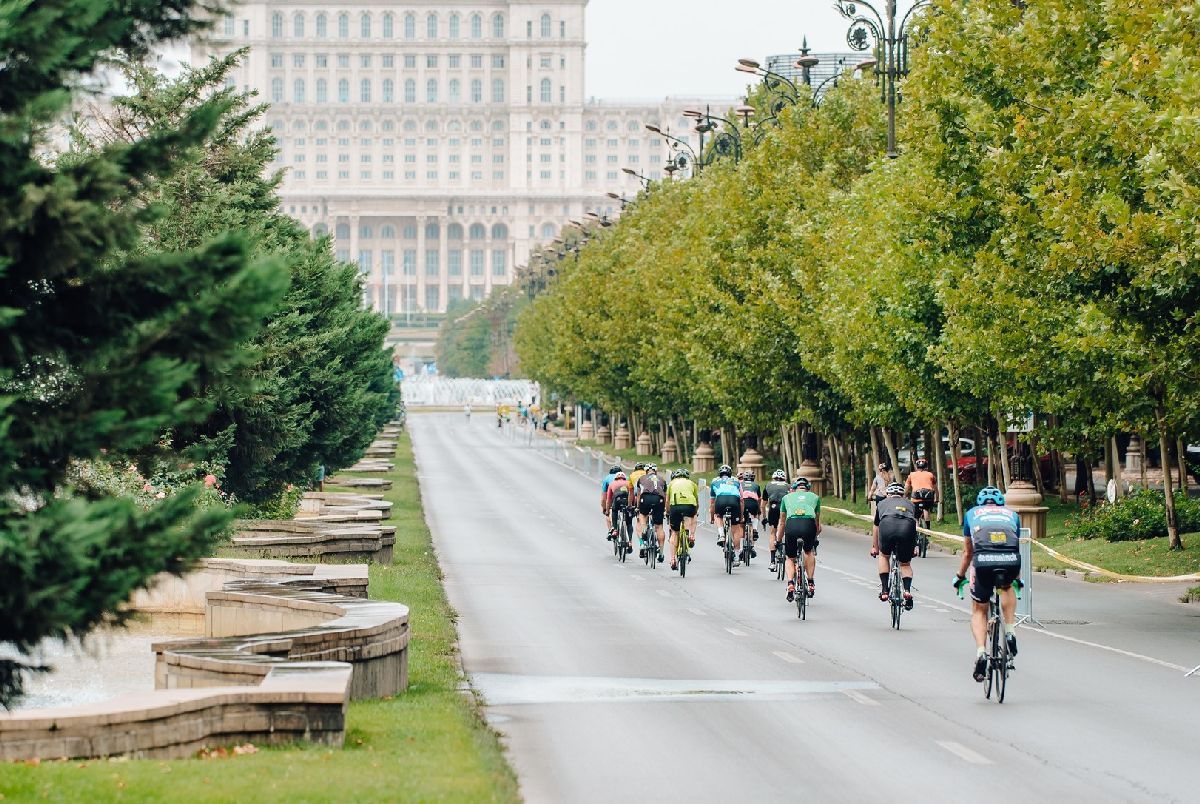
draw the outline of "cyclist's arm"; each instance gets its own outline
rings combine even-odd
[[[966,577],[967,571],[972,561],[974,549],[972,539],[968,536],[964,536],[964,547],[963,554],[958,572],[958,576]]]

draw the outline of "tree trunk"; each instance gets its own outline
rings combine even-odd
[[[781,445],[781,453],[784,465],[784,469],[785,473],[789,479],[793,477],[793,463],[790,440],[788,434],[786,425],[780,425]]]
[[[1148,460],[1148,448],[1146,435],[1143,434],[1140,439],[1141,445],[1141,458],[1140,477],[1139,479],[1141,488],[1144,489],[1147,487],[1146,473]]]
[[[834,494],[839,498],[844,500],[842,469],[841,466],[840,443],[836,436],[830,436],[827,442],[829,446],[830,456],[834,478]]]
[[[942,426],[940,422],[935,422],[933,429],[933,450],[936,467],[935,471],[938,487],[937,520],[939,523],[944,522],[945,514],[945,502],[944,498],[946,486],[945,478],[946,470],[946,462],[943,445],[940,437]],[[929,442],[927,440],[927,452]]]
[[[898,459],[897,452],[890,430],[887,428],[880,428],[882,437],[895,478],[899,481],[902,480],[900,467]]]
[[[1103,447],[1103,455],[1105,478],[1105,486],[1107,491],[1108,483],[1114,479],[1114,471],[1115,457],[1113,453],[1112,444],[1113,439],[1111,437],[1105,439]]]
[[[867,484],[870,485],[872,474],[878,465],[883,462],[881,450],[877,430],[874,426],[869,426],[870,440],[870,454],[868,457],[868,473]]]
[[[1008,488],[1011,484],[1011,473],[1009,461],[1009,456],[1006,427],[1003,421],[998,417],[997,420],[997,427],[1000,468],[1000,477],[1002,478],[1004,486],[1003,490],[1007,493]]]
[[[959,525],[963,524],[963,511],[961,483],[958,469],[961,457],[961,446],[958,425],[952,421],[948,423],[950,445],[953,462],[952,479],[954,490],[956,514]],[[977,441],[976,452],[976,465],[978,465],[979,452]]]
[[[1059,492],[1060,502],[1064,504],[1068,503],[1070,496],[1067,486],[1066,473],[1066,465],[1065,454],[1060,450],[1056,449],[1054,452],[1055,462],[1058,474],[1059,482]]]
[[[1178,467],[1179,477],[1179,488],[1186,493],[1188,486],[1186,460],[1186,448],[1182,438],[1177,438],[1175,443],[1176,447],[1176,459]]]
[[[1118,500],[1124,497],[1123,488],[1123,475],[1117,436],[1113,435],[1110,440],[1110,449],[1112,461],[1112,478],[1114,482],[1114,499]]]
[[[1168,531],[1169,550],[1180,550],[1184,548],[1179,534],[1178,517],[1175,505],[1171,474],[1169,444],[1166,426],[1164,409],[1160,405],[1155,411],[1158,428],[1159,440],[1162,459],[1167,527]]]
[[[987,460],[986,481],[986,485],[991,486],[996,486],[995,477],[996,467],[995,450],[991,427],[979,428],[985,444]]]
[[[1038,442],[1036,434],[1030,433],[1030,450],[1032,457],[1032,471],[1036,489],[1043,499],[1046,497],[1046,489],[1041,469],[1040,461],[1038,457]]]
[[[856,479],[857,449],[857,438],[852,435],[848,445],[849,484],[850,484],[851,502],[856,505],[858,499]]]

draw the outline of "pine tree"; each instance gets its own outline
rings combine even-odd
[[[130,593],[158,571],[182,571],[190,559],[205,554],[227,523],[228,512],[194,505],[201,489],[193,487],[148,508],[89,489],[72,488],[67,477],[71,462],[107,454],[136,454],[156,444],[166,431],[207,416],[214,404],[204,392],[250,359],[246,345],[287,288],[287,274],[272,262],[251,260],[245,239],[231,234],[174,253],[140,248],[142,229],[171,210],[143,203],[138,191],[153,178],[172,175],[182,157],[212,134],[230,105],[219,99],[198,106],[174,125],[153,127],[135,137],[53,164],[45,157],[46,133],[66,112],[77,84],[112,49],[143,53],[153,42],[185,35],[199,28],[196,3],[181,0],[41,0],[0,6],[0,187],[0,640],[25,653],[44,637],[79,635],[114,614]],[[7,702],[21,689],[22,661],[0,659],[0,701]]]

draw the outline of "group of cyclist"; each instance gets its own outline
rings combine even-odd
[[[751,558],[756,557],[757,519],[768,535],[771,574],[777,573],[776,546],[783,541],[788,603],[798,595],[815,596],[816,549],[821,531],[821,498],[812,491],[810,479],[801,476],[788,483],[785,471],[776,469],[766,486],[760,486],[752,471],[735,475],[730,465],[722,465],[709,487],[709,523],[728,517],[737,566],[745,546]],[[972,678],[982,682],[986,673],[985,640],[989,603],[995,590],[999,590],[1008,650],[1014,657],[1018,650],[1014,633],[1016,597],[1012,586],[1020,574],[1019,516],[1005,505],[1004,493],[992,486],[982,489],[964,519],[964,552],[952,587],[961,592],[971,570],[970,593],[973,605],[971,627],[977,650]],[[615,464],[602,482],[601,509],[609,524],[608,539],[616,539],[623,517],[627,532],[639,533],[639,555],[645,557],[647,520],[655,527],[660,563],[664,544],[675,571],[679,532],[682,525],[693,548],[700,491],[687,469],[675,469],[665,484],[654,463],[638,463],[629,476]],[[900,567],[905,609],[913,609],[911,560],[917,554],[919,526],[927,526],[937,499],[937,481],[926,460],[921,457],[903,485],[892,478],[889,464],[880,464],[869,495],[873,511],[871,556],[877,558],[881,601],[889,602],[889,561],[894,554]],[[803,556],[808,588],[796,589],[796,563]],[[718,529],[717,546],[725,547],[724,529]],[[669,543],[663,541],[663,519],[668,522]],[[635,512],[639,526],[632,530]]]

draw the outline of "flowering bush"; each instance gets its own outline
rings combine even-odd
[[[1067,522],[1068,533],[1075,538],[1086,539],[1103,538],[1109,541],[1145,540],[1167,535],[1164,495],[1159,491],[1145,489],[1136,491],[1114,503],[1101,505],[1083,512]],[[1200,501],[1192,499],[1182,492],[1177,492],[1174,497],[1182,532],[1200,530]]]
[[[117,496],[132,499],[145,509],[187,487],[202,481],[205,487],[198,499],[199,507],[231,507],[237,504],[235,497],[221,489],[219,477],[220,467],[207,464],[181,463],[171,455],[171,438],[166,437],[159,443],[160,456],[152,460],[147,473],[126,458],[104,455],[98,459],[73,461],[70,467],[67,478],[72,485],[88,494]]]

